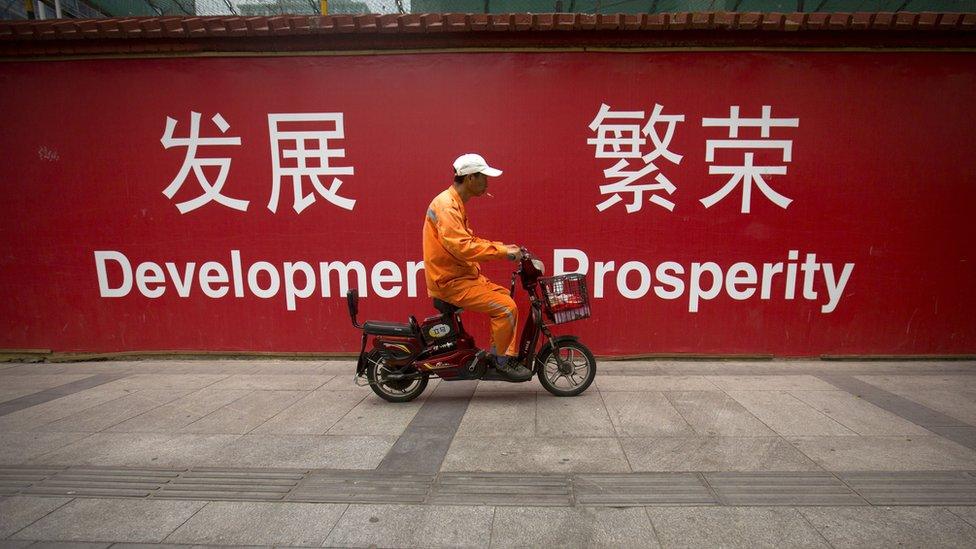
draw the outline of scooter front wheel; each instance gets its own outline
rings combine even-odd
[[[388,357],[384,354],[377,351],[372,351],[366,355],[367,364],[366,373],[370,388],[379,396],[390,402],[408,402],[419,396],[425,389],[429,381],[428,376],[424,375],[405,379],[389,379],[395,373],[388,363]]]
[[[542,364],[538,374],[539,381],[547,391],[557,396],[575,396],[586,390],[594,380],[596,373],[596,360],[591,351],[583,344],[574,340],[564,340],[557,342],[555,347],[545,351],[536,359]]]

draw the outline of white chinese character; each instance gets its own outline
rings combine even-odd
[[[597,137],[587,139],[587,143],[596,146],[595,158],[641,158],[640,147],[646,143],[645,139],[640,136],[641,124],[606,124],[605,122],[608,118],[631,119],[643,120],[644,111],[611,111],[609,105],[601,104],[600,110],[589,126],[591,131],[597,131]]]
[[[792,159],[792,140],[769,140],[771,127],[799,127],[799,118],[783,118],[775,119],[771,117],[771,105],[762,106],[762,118],[739,118],[739,106],[730,106],[730,118],[702,118],[702,127],[727,127],[729,131],[728,140],[706,140],[706,162],[714,162],[715,151],[721,149],[776,149],[782,151],[782,162],[789,163]],[[707,209],[724,198],[739,184],[743,185],[742,194],[741,213],[750,213],[751,197],[751,189],[753,182],[767,198],[779,207],[786,209],[792,200],[773,190],[763,178],[762,175],[783,175],[787,173],[787,166],[754,166],[754,152],[745,152],[742,166],[709,166],[709,173],[733,175],[726,184],[716,192],[700,201]],[[763,139],[758,140],[738,139],[739,127],[761,127],[760,135]]]
[[[181,215],[200,207],[209,202],[214,201],[240,211],[246,211],[249,201],[230,198],[220,193],[228,174],[231,162],[231,158],[221,158],[199,159],[195,157],[199,146],[218,146],[241,145],[241,137],[220,137],[200,138],[200,113],[191,111],[190,129],[188,138],[174,138],[172,133],[176,130],[177,121],[167,116],[164,134],[160,141],[166,150],[172,147],[187,147],[184,163],[176,176],[163,193],[168,198],[172,199],[185,181],[191,169],[204,192],[202,195],[176,205]],[[211,119],[222,134],[227,132],[229,125],[218,112]],[[202,168],[214,166],[219,168],[215,181],[210,183]]]
[[[601,194],[611,196],[596,206],[601,212],[622,201],[621,193],[632,193],[632,200],[626,207],[628,214],[640,210],[644,202],[644,192],[665,191],[669,196],[677,189],[662,172],[653,176],[656,183],[638,183],[639,179],[649,176],[659,169],[652,161],[660,157],[678,165],[684,157],[668,150],[677,123],[684,121],[684,115],[662,115],[663,107],[656,103],[652,114],[642,128],[639,124],[603,124],[607,118],[644,119],[644,111],[611,111],[608,105],[602,104],[600,110],[589,127],[598,133],[596,138],[587,139],[588,144],[596,145],[595,158],[620,158],[617,163],[603,172],[607,180],[619,179],[615,182],[600,186]],[[674,210],[674,203],[656,194],[652,194],[648,201],[658,205],[670,211]],[[641,135],[649,137],[654,146],[654,150],[641,155],[641,146],[648,142]],[[644,164],[636,169],[628,169],[630,164],[627,158],[639,158]],[[667,123],[663,139],[654,127],[657,123]]]
[[[329,140],[344,139],[343,113],[290,113],[290,114],[268,114],[273,166],[273,187],[268,207],[272,212],[276,212],[282,178],[288,177],[292,179],[294,196],[293,209],[299,214],[316,200],[312,193],[303,194],[302,177],[308,177],[314,189],[324,198],[333,204],[347,210],[352,210],[357,201],[337,195],[343,181],[334,176],[326,189],[319,176],[353,175],[354,167],[336,167],[330,165],[330,158],[345,158],[345,150],[341,148],[329,148]],[[335,126],[325,129],[307,130],[309,122]],[[283,142],[289,142],[290,148],[282,148]],[[304,129],[282,129],[282,126]],[[286,160],[291,166],[281,166]]]

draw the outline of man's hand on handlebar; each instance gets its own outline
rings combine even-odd
[[[512,261],[518,261],[522,259],[523,255],[522,248],[517,245],[510,245],[512,244],[506,246],[507,250],[507,258]]]

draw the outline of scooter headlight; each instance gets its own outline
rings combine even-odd
[[[544,265],[542,261],[538,259],[532,259],[532,263],[533,267],[539,271],[540,273],[545,274],[545,269]]]

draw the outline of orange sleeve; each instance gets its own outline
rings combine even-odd
[[[477,262],[494,259],[502,259],[507,258],[507,249],[504,243],[478,238],[469,232],[459,212],[454,207],[441,207],[436,214],[436,223],[439,238],[443,246],[458,259]]]

